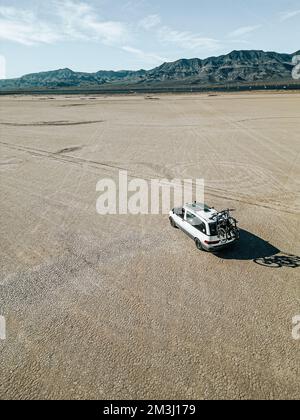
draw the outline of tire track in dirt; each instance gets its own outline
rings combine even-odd
[[[20,123],[4,122],[0,122],[0,125],[11,127],[38,127],[59,126],[57,127],[66,126],[89,125],[92,124],[102,123],[105,121],[101,120],[97,120],[95,121],[80,121],[76,122],[64,121],[53,121],[49,122],[45,121],[43,122],[29,123]]]
[[[258,131],[250,128],[251,127],[245,127],[242,123],[235,120],[229,117],[224,115],[221,111],[215,112],[214,108],[209,104],[206,103],[205,106],[207,111],[211,113],[212,116],[216,116],[220,120],[227,123],[230,126],[235,129],[237,129],[246,136],[255,142],[259,142],[262,146],[270,150],[270,154],[271,153],[278,156],[282,161],[283,155],[279,150],[275,150],[272,139]],[[282,152],[286,152],[286,147],[278,142],[277,148],[282,150]]]
[[[288,213],[290,208],[282,204],[282,202],[264,198],[264,204],[260,203],[261,204],[256,203],[249,195],[229,192],[228,189],[209,187],[206,186],[205,190],[208,192],[210,191],[209,195],[219,198],[229,199],[230,201],[241,202],[266,208],[276,208],[280,211],[278,207],[285,208]],[[249,191],[249,179],[256,179],[263,183],[268,178],[273,180],[273,187],[275,186],[278,191],[281,191],[277,181],[271,173],[266,174],[262,169],[249,165],[238,164],[234,162],[220,162],[221,166],[232,166],[236,167],[236,165],[246,170],[244,174],[240,174],[239,178],[234,177],[234,184],[243,185],[243,188]],[[211,143],[207,135],[202,135],[204,134],[201,130],[201,135],[194,126],[190,131],[196,139],[205,140],[210,150],[205,156],[209,163],[214,169],[217,174],[220,169],[220,165],[216,165],[220,157],[216,153],[215,148],[211,147]],[[181,167],[180,173],[182,178],[182,174],[186,168],[196,166],[202,162],[193,162],[184,162],[180,164],[172,165],[174,166],[168,169],[176,169],[177,173],[179,168]],[[183,117],[185,124],[188,120],[188,116],[184,111],[180,111],[180,116]],[[176,108],[174,103],[172,111],[174,112]],[[227,195],[224,195],[225,191]]]
[[[132,173],[130,169],[116,165],[106,164],[106,163],[89,160],[72,156],[58,155],[52,152],[48,152],[40,149],[29,148],[24,146],[12,145],[4,142],[0,142],[2,145],[12,149],[27,153],[33,156],[49,159],[82,167],[86,166],[92,169],[118,170],[117,171],[123,170],[128,172],[128,178],[140,178],[150,182],[154,178],[141,174]],[[222,189],[217,190],[213,188],[207,187],[206,189],[209,196],[220,198],[230,201],[239,202],[255,206],[288,213],[293,214],[298,214],[298,211],[290,211],[288,206],[285,206],[281,203],[272,202],[272,204],[266,203],[257,203],[249,196],[242,196],[238,194],[232,194],[228,195],[228,191],[226,189],[222,190]],[[193,191],[195,191],[195,187],[193,185]]]
[[[78,157],[63,155],[63,151],[55,152],[51,152],[40,149],[34,148],[30,148],[25,146],[15,145],[3,142],[0,142],[2,145],[7,147],[11,149],[23,152],[28,153],[33,156],[39,156],[39,157],[51,159],[76,165],[82,166],[84,165],[88,165],[93,168],[100,168],[98,167],[110,168],[120,170],[126,170],[126,169],[116,165],[113,165],[91,160],[85,159]]]
[[[229,117],[225,116],[220,112],[215,112],[211,105],[205,104],[204,106],[207,111],[210,111],[212,116],[217,115],[219,119],[225,121],[231,126],[236,128],[247,136],[251,138],[254,142],[258,142],[272,153],[278,156],[282,161],[283,157],[283,152],[286,152],[286,147],[281,144],[275,144],[282,149],[282,153],[274,150],[274,146],[272,141],[269,137],[250,128],[246,128],[243,124],[236,121]],[[268,178],[273,181],[273,184],[277,186],[281,193],[286,190],[286,186],[287,182],[281,182],[275,178],[273,174],[269,170],[268,174]],[[290,174],[283,173],[284,177],[289,179]],[[299,156],[299,152],[296,156],[296,163]],[[291,166],[294,168],[295,164]],[[290,161],[287,158],[286,161]]]
[[[248,122],[255,121],[264,121],[275,120],[290,119],[294,119],[299,120],[299,117],[286,117],[278,116],[276,117],[267,117],[249,118],[245,119],[236,121],[238,123]]]

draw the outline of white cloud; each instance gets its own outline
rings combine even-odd
[[[261,28],[262,25],[256,25],[254,26],[247,26],[241,27],[235,30],[228,35],[231,38],[235,38],[244,36],[257,30]]]
[[[58,40],[60,37],[53,27],[49,26],[46,22],[41,22],[32,12],[17,9],[13,7],[0,7],[0,39],[3,39],[16,42],[25,45],[32,45],[38,43],[52,43]]]
[[[161,19],[159,15],[149,15],[140,21],[138,26],[147,30],[157,27],[161,23]]]
[[[61,40],[69,41],[82,39],[101,42],[108,45],[114,45],[124,41],[127,36],[127,28],[123,23],[115,21],[103,21],[97,17],[97,15],[92,7],[85,3],[72,0],[52,0],[50,9],[52,19],[47,21],[27,10],[22,10],[12,7],[0,7],[0,39],[3,39],[27,45],[42,44],[51,44]]]
[[[178,31],[166,26],[163,27],[158,30],[158,35],[161,42],[167,44],[174,44],[181,48],[186,49],[192,50],[197,49],[204,49],[210,51],[215,51],[219,49],[221,45],[219,41],[215,39],[207,37],[203,37],[197,34],[192,33],[188,31]]]
[[[298,15],[300,15],[300,8],[299,10],[291,11],[282,12],[280,15],[280,19],[281,21],[285,21],[290,19]]]
[[[217,51],[220,47],[220,42],[217,40],[209,37],[205,37],[198,34],[187,31],[182,31],[178,30],[166,25],[162,25],[162,20],[160,16],[156,14],[147,16],[138,23],[138,27],[146,30],[151,31],[158,40],[161,45],[170,45],[172,44],[179,48],[191,50],[196,49],[205,49],[211,51]]]
[[[83,39],[99,41],[109,45],[115,44],[121,41],[124,41],[124,37],[127,37],[127,28],[123,23],[115,21],[101,21],[97,16],[93,8],[88,4],[71,0],[54,0],[55,12],[61,19],[61,29],[64,36],[71,39]]]
[[[151,64],[160,64],[163,62],[167,61],[167,59],[153,53],[148,53],[136,48],[129,46],[123,46],[122,49],[127,52],[135,55],[143,61],[148,63]]]
[[[261,25],[241,27],[230,33],[224,41],[200,34],[171,27],[162,23],[161,17],[157,14],[150,14],[137,22],[128,24],[118,21],[103,19],[90,3],[83,0],[48,0],[47,12],[40,12],[41,8],[36,8],[34,12],[17,7],[0,6],[0,40],[6,40],[29,46],[33,45],[50,44],[65,41],[76,41],[81,40],[89,42],[95,42],[115,47],[137,57],[142,66],[149,64],[154,65],[171,60],[159,55],[159,53],[145,51],[142,42],[146,36],[157,44],[160,51],[168,51],[160,53],[168,55],[172,46],[172,54],[181,55],[192,51],[194,55],[218,52],[225,45],[238,42],[245,43],[246,35],[260,28]],[[283,15],[281,19],[287,19],[298,14],[300,10]],[[138,44],[138,34],[140,38],[140,44]]]
[[[0,6],[0,13],[3,18],[12,19],[17,19],[22,20],[25,22],[31,22],[34,16],[32,12],[30,11],[24,10],[20,10],[13,7],[4,6]]]

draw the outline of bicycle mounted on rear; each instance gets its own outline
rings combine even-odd
[[[238,222],[235,218],[231,216],[231,212],[235,211],[235,209],[227,209],[213,215],[211,218],[216,224],[217,235],[220,239],[223,244],[233,239],[239,240],[240,235],[239,230],[237,226]]]

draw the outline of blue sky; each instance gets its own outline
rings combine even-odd
[[[6,64],[6,77],[17,77],[28,73],[68,67],[74,70],[92,72],[102,69],[106,70],[152,68],[166,61],[173,61],[180,58],[206,57],[230,52],[235,49],[260,49],[291,53],[300,49],[300,0],[176,0],[0,0],[0,76],[4,74],[4,59]]]

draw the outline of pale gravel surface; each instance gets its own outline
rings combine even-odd
[[[255,94],[247,95],[199,95],[161,96],[157,101],[148,101],[141,97],[58,97],[53,100],[36,97],[0,97],[0,291],[0,312],[7,320],[7,341],[0,341],[0,398],[69,398],[73,399],[180,398],[281,398],[294,399],[300,397],[300,341],[292,341],[292,318],[300,313],[300,268],[283,267],[274,269],[254,264],[255,257],[289,254],[300,256],[299,235],[299,170],[300,94]],[[204,177],[206,181],[206,202],[217,207],[236,207],[243,233],[241,244],[231,252],[218,256],[198,252],[192,241],[180,232],[171,229],[166,216],[100,216],[96,214],[96,182],[103,177],[117,178],[119,168],[128,169],[131,175],[146,178]]]

